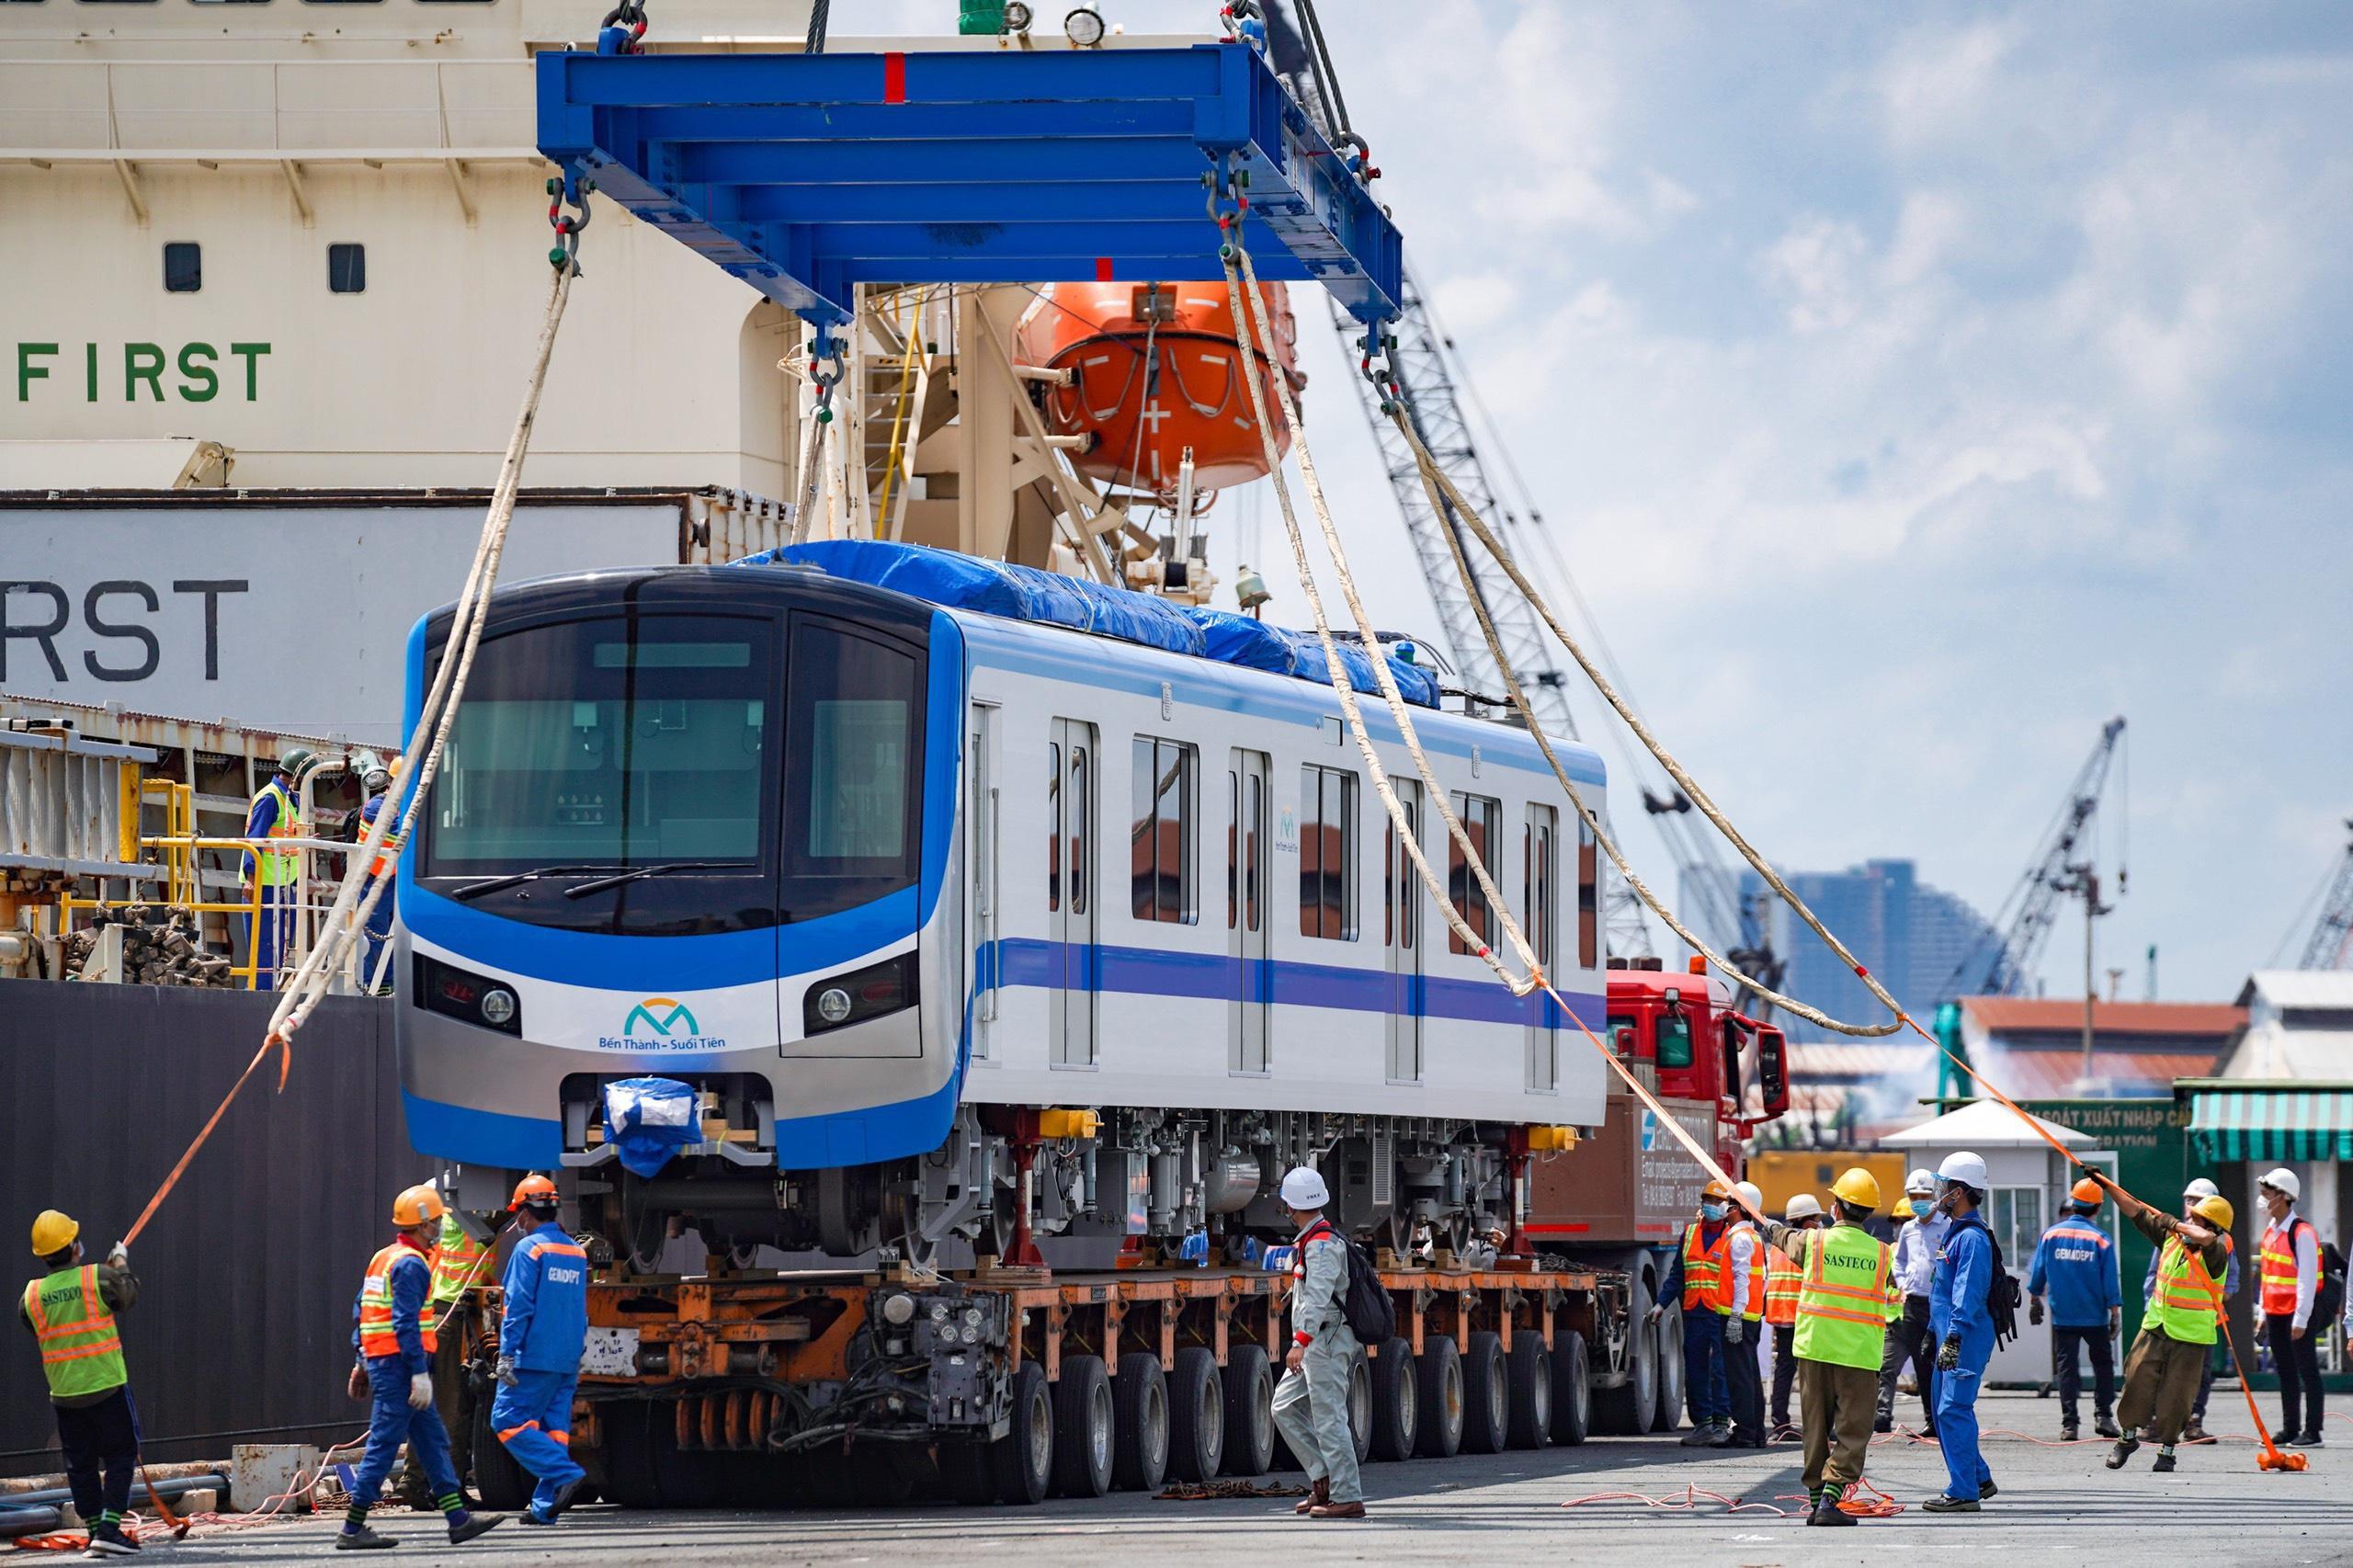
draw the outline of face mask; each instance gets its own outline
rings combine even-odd
[[[1704,1219],[1711,1221],[1723,1220],[1728,1210],[1724,1204],[1717,1202],[1706,1202],[1701,1205],[1701,1213]]]

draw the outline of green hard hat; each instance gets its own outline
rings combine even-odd
[[[297,778],[315,766],[318,760],[315,754],[307,747],[294,746],[284,751],[278,764],[278,771]]]

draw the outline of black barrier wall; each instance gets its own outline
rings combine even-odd
[[[336,997],[322,1005],[300,1034],[286,1090],[277,1093],[274,1066],[258,1071],[131,1251],[142,1298],[121,1322],[131,1381],[151,1461],[224,1456],[234,1442],[344,1439],[365,1426],[364,1409],[345,1397],[354,1301],[368,1260],[389,1238],[392,1196],[431,1171],[404,1138],[389,1001]],[[55,1432],[33,1339],[17,1318],[24,1284],[39,1271],[28,1238],[34,1214],[51,1206],[74,1215],[93,1262],[129,1227],[251,1057],[264,1034],[275,998],[266,994],[0,980],[0,1283],[10,1291],[0,1350],[0,1475],[56,1471]]]

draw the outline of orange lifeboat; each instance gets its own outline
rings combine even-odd
[[[1237,373],[1244,358],[1225,283],[1140,284],[1097,283],[1047,284],[1019,324],[1017,340],[1021,363],[1070,372],[1069,385],[1045,385],[1042,407],[1053,433],[1092,437],[1086,448],[1070,453],[1074,467],[1098,482],[1171,497],[1187,449],[1191,449],[1197,490],[1212,491],[1266,476],[1269,468],[1248,388]],[[1296,325],[1283,284],[1261,284],[1261,301],[1275,337],[1278,365],[1296,392],[1306,382],[1296,368]],[[1246,360],[1257,375],[1280,453],[1291,440],[1264,354],[1254,347]]]

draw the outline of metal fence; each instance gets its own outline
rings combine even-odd
[[[390,1199],[432,1168],[408,1147],[400,1108],[391,1008],[367,998],[328,997],[301,1033],[287,1089],[274,1095],[274,1074],[256,1074],[132,1251],[142,1297],[122,1323],[129,1369],[151,1461],[224,1455],[232,1443],[347,1437],[365,1425],[364,1411],[345,1397],[353,1302],[368,1259],[389,1237]],[[131,1224],[264,1038],[274,995],[227,991],[0,980],[0,1102],[7,1107],[0,1154],[0,1250],[18,1269],[0,1278],[17,1299],[38,1267],[25,1247],[32,1216],[47,1206],[74,1214],[94,1260]],[[35,1347],[11,1305],[0,1356],[0,1475],[57,1470],[54,1430]]]

